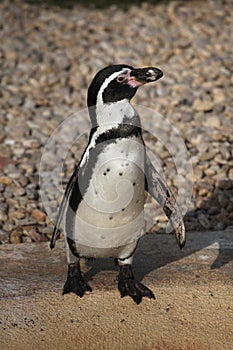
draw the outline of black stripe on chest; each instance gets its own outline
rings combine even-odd
[[[76,211],[80,202],[82,199],[89,185],[91,179],[99,156],[109,145],[117,142],[117,140],[127,138],[134,137],[132,136],[141,138],[142,131],[140,127],[128,124],[121,124],[120,126],[108,130],[98,136],[95,143],[95,147],[89,149],[89,154],[87,160],[84,165],[80,168],[79,173],[72,192],[69,203],[73,211]]]
[[[89,186],[90,181],[93,175],[97,161],[99,156],[109,145],[117,142],[117,140],[126,138],[137,137],[141,140],[142,134],[141,127],[138,125],[134,125],[126,123],[117,126],[117,127],[109,129],[104,132],[97,137],[95,143],[95,147],[89,149],[88,151],[89,153],[86,161],[83,166],[79,168],[79,172],[71,194],[69,200],[69,204],[67,209],[66,218],[66,230],[67,236],[72,237],[73,227],[74,227],[75,217],[78,207],[84,196]],[[95,130],[91,132],[89,140],[89,145],[93,136],[94,138],[95,132],[99,129],[95,127]],[[138,124],[141,122],[137,120]],[[87,153],[88,146],[86,150]]]

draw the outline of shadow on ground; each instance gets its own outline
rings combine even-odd
[[[232,266],[233,256],[233,252],[232,231],[224,231],[212,232],[202,232],[188,233],[187,245],[180,251],[173,235],[151,233],[144,236],[140,241],[135,256],[133,267],[135,278],[141,280],[145,277],[149,279],[152,284],[170,283],[175,284],[179,281],[184,282],[200,283],[201,278],[206,284],[215,279],[220,280],[225,284],[233,282],[233,270]],[[0,288],[0,299],[13,298],[21,296],[25,296],[34,295],[35,291],[39,292],[50,291],[57,291],[60,295],[66,278],[67,269],[65,253],[64,241],[59,240],[54,250],[50,251],[48,242],[40,243],[14,244],[2,245],[0,248],[0,261],[1,265],[0,276],[1,281]],[[82,263],[82,271],[84,272],[86,280],[93,280],[93,290],[102,290],[115,289],[118,267],[114,265],[113,259],[96,259],[95,262]]]
[[[210,267],[212,270],[217,269],[227,264],[233,260],[233,243],[231,239],[232,232],[228,231],[221,231],[219,232],[201,232],[188,234],[186,246],[180,251],[175,241],[174,235],[156,234],[154,233],[146,235],[140,240],[138,248],[136,252],[133,265],[134,265],[135,276],[141,280],[149,273],[174,262],[177,262],[182,259],[189,257],[194,254],[196,254],[195,260],[196,270],[202,267],[203,263],[210,263]],[[114,270],[118,271],[118,267],[114,265],[112,259],[98,259],[94,262],[87,262],[87,265],[92,268],[86,273],[86,277],[89,281],[98,273],[105,270]],[[190,261],[186,264],[181,266],[185,273],[189,271]],[[230,278],[232,276],[230,270],[227,269]]]
[[[25,2],[30,4],[37,5],[42,5],[42,4],[50,7],[57,6],[61,7],[62,8],[71,8],[76,5],[80,5],[80,4],[88,8],[104,8],[109,7],[115,4],[118,8],[122,8],[126,9],[130,6],[132,5],[136,5],[140,6],[141,4],[145,2],[146,1],[138,0],[125,0],[124,2],[120,1],[108,0],[94,0],[90,1],[80,0],[39,0],[41,1],[33,0],[26,0]],[[155,5],[161,3],[168,3],[174,0],[148,0],[147,3],[153,4]]]

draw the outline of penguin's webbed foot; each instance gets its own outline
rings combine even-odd
[[[81,272],[80,268],[80,264],[79,261],[75,263],[73,263],[68,265],[68,270],[67,279],[64,286],[62,295],[67,294],[72,292],[76,294],[82,298],[86,291],[92,292],[92,289],[84,279]]]
[[[122,297],[126,296],[126,295],[130,296],[138,305],[140,303],[143,297],[147,297],[150,298],[155,299],[155,297],[152,291],[140,282],[136,280],[135,279],[133,274],[131,265],[122,265],[119,272],[118,279],[118,288]]]

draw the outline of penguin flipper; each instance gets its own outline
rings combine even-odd
[[[58,213],[56,219],[54,228],[52,236],[50,243],[50,249],[53,249],[55,246],[56,240],[59,233],[59,228],[63,217],[64,211],[67,205],[69,198],[70,195],[76,181],[78,174],[79,170],[79,166],[77,166],[74,171],[67,185],[61,202]]]
[[[146,189],[149,194],[159,203],[166,215],[170,221],[172,226],[174,229],[177,241],[181,249],[184,247],[186,238],[185,228],[182,215],[176,203],[175,198],[172,193],[164,179],[161,176],[156,170],[150,160],[148,156],[146,156],[145,173]]]

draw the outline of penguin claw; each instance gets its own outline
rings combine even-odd
[[[129,296],[138,304],[141,302],[143,297],[147,297],[150,298],[155,299],[155,297],[152,291],[144,285],[136,280],[128,280],[130,281],[126,281],[124,285],[118,287],[120,291],[121,297],[123,297],[128,295]]]
[[[81,297],[83,297],[83,296],[87,291],[92,292],[92,288],[83,280],[78,279],[80,278],[74,277],[70,277],[72,278],[67,278],[63,290],[62,295],[67,294],[72,292]]]
[[[62,295],[67,294],[72,292],[81,297],[83,297],[83,296],[87,291],[92,292],[92,289],[88,284],[83,278],[80,269],[79,262],[76,262],[78,263],[68,265],[68,272],[67,279],[64,286]]]
[[[140,282],[134,279],[131,266],[129,265],[125,265],[120,267],[121,268],[119,273],[118,280],[118,288],[122,297],[129,296],[138,304],[141,302],[143,297],[147,297],[150,298],[155,299],[155,297],[152,291],[147,287]]]

